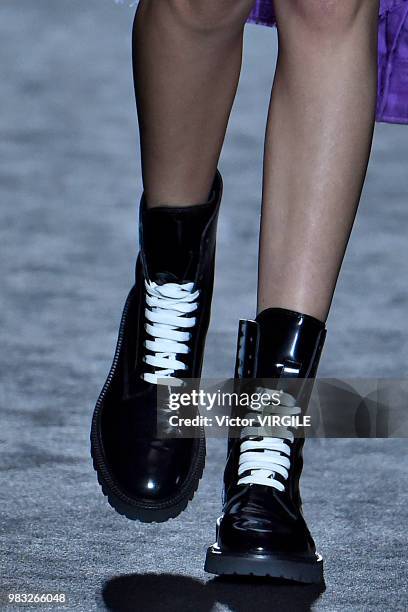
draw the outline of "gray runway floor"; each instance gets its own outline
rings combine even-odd
[[[311,587],[215,580],[203,573],[204,552],[213,539],[219,507],[225,444],[210,440],[208,466],[198,494],[184,515],[162,526],[130,523],[110,510],[98,487],[88,454],[88,433],[92,408],[110,365],[122,305],[131,282],[137,247],[137,207],[140,190],[138,148],[130,65],[130,37],[132,10],[105,0],[2,0],[0,8],[0,39],[2,62],[0,132],[1,351],[0,438],[1,590],[32,592],[67,592],[69,610],[203,611],[296,610],[407,610],[407,440],[309,441],[303,485],[306,514],[326,561],[326,590],[322,593]],[[408,362],[408,220],[408,128],[379,125],[368,180],[329,322],[329,336],[320,372],[324,375],[406,377]],[[221,215],[215,305],[204,370],[207,377],[232,374],[237,320],[254,314],[262,142],[269,91],[276,54],[276,41],[273,32],[252,26],[247,29],[245,68],[221,164],[227,190]]]

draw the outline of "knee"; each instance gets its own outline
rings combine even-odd
[[[376,5],[376,0],[290,0],[287,4],[287,8],[297,23],[297,25],[313,32],[324,32],[331,35],[347,31],[355,22],[365,8],[371,8]]]
[[[209,32],[230,31],[232,32],[238,29],[242,29],[254,4],[254,0],[164,0],[175,19],[183,26],[191,30],[204,33]]]

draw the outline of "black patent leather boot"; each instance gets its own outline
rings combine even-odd
[[[279,437],[258,437],[253,430],[242,427],[229,439],[227,464],[224,475],[224,498],[223,513],[217,523],[217,542],[208,549],[205,568],[209,573],[268,576],[309,583],[320,583],[323,579],[323,564],[321,556],[317,554],[314,542],[303,516],[299,485],[303,464],[302,453],[304,439],[295,436],[293,430],[289,428],[279,433]],[[284,309],[272,308],[261,312],[255,321],[240,321],[235,377],[239,385],[244,385],[243,379],[256,379],[256,389],[283,391],[280,410],[292,415],[305,414],[326,333],[324,324],[312,317]]]
[[[166,417],[157,400],[158,385],[179,383],[181,379],[200,378],[205,341],[209,323],[213,287],[217,221],[222,192],[222,178],[217,172],[209,203],[188,207],[164,207],[148,209],[143,196],[140,208],[140,251],[136,267],[136,281],[125,303],[113,364],[94,411],[91,434],[91,451],[98,479],[109,502],[118,512],[129,518],[149,522],[161,522],[174,517],[183,511],[197,489],[205,464],[205,441],[203,429],[193,438],[179,436],[165,437],[158,435],[158,422]]]

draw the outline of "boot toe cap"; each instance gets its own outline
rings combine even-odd
[[[278,521],[266,515],[244,513],[230,514],[226,513],[221,519],[218,528],[218,545],[220,549],[247,554],[261,554],[309,556],[315,554],[315,546],[310,534],[303,520]]]
[[[156,502],[161,502],[178,495],[187,479],[192,461],[191,445],[189,440],[182,440],[177,444],[168,444],[136,442],[137,448],[132,448],[133,452],[115,455],[111,453],[108,459],[109,470],[112,478],[117,485],[127,497],[137,500]]]

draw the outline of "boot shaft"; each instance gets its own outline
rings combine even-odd
[[[146,329],[146,312],[153,310],[146,302],[146,283],[153,282],[158,285],[175,284],[182,286],[189,283],[194,284],[191,292],[198,292],[197,307],[191,315],[195,320],[194,326],[189,329],[188,353],[179,358],[187,368],[178,373],[178,377],[191,378],[199,378],[201,374],[204,345],[210,318],[213,288],[217,224],[223,187],[221,175],[217,172],[208,203],[184,207],[162,207],[147,209],[146,198],[142,197],[140,208],[140,251],[136,267],[136,298],[133,303],[136,330],[134,344],[131,351],[135,358],[135,366],[133,378],[135,380],[154,369],[145,363],[145,344],[153,339]]]
[[[315,377],[326,335],[325,325],[313,317],[281,308],[270,308],[260,313],[255,320],[241,320],[239,326],[235,372],[235,378],[240,379],[250,378],[267,379],[306,379]]]
[[[191,206],[162,206],[149,209],[144,195],[141,201],[139,231],[141,255],[145,276],[155,281],[158,275],[166,275],[173,278],[175,282],[194,282],[199,284],[212,268],[216,241],[216,234],[218,217],[223,188],[221,175],[217,172],[208,202]]]
[[[270,308],[260,313],[255,320],[241,320],[239,326],[235,371],[236,389],[238,394],[245,388],[262,387],[266,389],[281,390],[294,396],[303,416],[307,409],[326,334],[325,325],[313,317],[292,311],[278,308]],[[291,462],[288,479],[285,483],[285,496],[296,506],[300,506],[299,481],[303,466],[302,451],[305,439],[298,437],[291,444]],[[228,499],[228,491],[235,490],[236,476],[240,452],[240,432],[235,428],[229,440],[228,451],[229,458],[225,475],[225,491]]]

